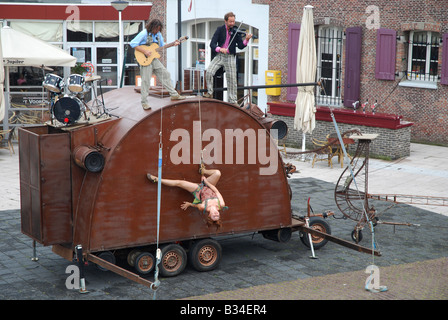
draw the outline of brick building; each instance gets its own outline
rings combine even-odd
[[[448,144],[448,1],[374,1],[294,1],[290,0],[276,1],[253,0],[257,3],[269,4],[269,69],[282,70],[282,83],[295,83],[295,65],[292,56],[297,44],[303,7],[308,4],[314,6],[314,17],[318,56],[318,77],[326,79],[326,95],[316,97],[317,106],[332,106],[336,108],[352,108],[352,103],[359,100],[359,105],[368,100],[370,105],[378,101],[377,111],[402,116],[402,119],[414,123],[411,129],[411,140],[416,141]],[[295,102],[295,89],[283,88],[280,96],[270,96],[267,101],[284,103],[286,107]],[[355,77],[351,85],[347,84],[347,76]],[[350,52],[349,60],[345,59]],[[354,73],[349,75],[347,70]]]
[[[281,70],[281,83],[295,83],[295,57],[304,5],[313,5],[318,61],[318,78],[324,80],[325,92],[317,92],[316,101],[321,111],[329,107],[348,111],[357,100],[359,106],[368,100],[368,105],[378,102],[377,113],[391,114],[394,122],[398,117],[413,124],[408,130],[413,141],[429,142],[448,145],[448,0],[367,1],[359,0],[334,1],[268,0],[194,0],[190,11],[190,1],[168,0],[148,1],[130,1],[132,5],[146,2],[151,8],[148,19],[159,18],[165,23],[164,36],[168,42],[178,38],[178,23],[181,19],[181,34],[190,36],[190,40],[182,46],[182,55],[178,56],[177,50],[168,50],[163,58],[174,81],[185,81],[185,69],[197,69],[198,48],[205,51],[205,60],[200,70],[204,70],[210,61],[209,42],[217,25],[223,24],[223,15],[229,11],[235,12],[237,24],[241,24],[244,29],[256,35],[247,48],[238,53],[238,86],[265,84],[265,70]],[[279,96],[268,95],[265,90],[253,91],[253,101],[262,109],[270,108],[272,103],[279,103],[293,115],[296,88],[282,88]],[[30,16],[9,18],[1,17],[3,25],[29,22]],[[68,35],[65,40],[55,43],[68,51],[73,46]],[[110,5],[108,0],[88,0],[89,4]],[[126,70],[137,70],[137,66],[131,58],[127,63]],[[65,1],[41,0],[37,2],[52,6],[55,1],[67,5]],[[135,17],[129,17],[130,9],[125,9],[123,19],[133,21]],[[125,85],[134,85],[133,74],[125,79]],[[51,23],[64,25],[66,17],[60,17]],[[78,6],[84,4],[85,0],[73,0],[72,4]],[[138,18],[138,26],[143,27],[143,22]],[[110,45],[118,46],[114,38]],[[132,58],[132,50],[128,50],[128,56]],[[296,133],[290,125],[291,135]],[[177,17],[180,5],[181,17]],[[9,1],[1,0],[6,6]],[[88,45],[94,47],[96,42]]]

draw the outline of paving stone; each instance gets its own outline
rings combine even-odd
[[[431,270],[436,265],[447,270],[448,236],[445,231],[448,226],[448,217],[406,205],[398,205],[393,208],[388,218],[398,221],[403,219],[413,223],[422,223],[421,227],[396,227],[394,232],[393,227],[386,225],[377,225],[374,236],[382,253],[381,258],[357,252],[330,242],[315,253],[318,259],[310,259],[311,251],[301,243],[298,233],[294,233],[289,242],[280,243],[265,239],[259,233],[235,236],[226,236],[219,239],[223,249],[223,259],[218,269],[203,274],[188,267],[184,273],[174,278],[162,278],[160,287],[156,294],[157,299],[163,300],[180,299],[270,299],[373,299],[380,297],[364,292],[363,287],[367,276],[365,270],[372,262],[380,268],[382,281],[391,288],[391,292],[381,295],[382,299],[446,299],[448,292],[446,281],[441,281],[446,275],[443,271],[433,273],[426,279],[417,276],[415,268],[421,272]],[[71,263],[52,253],[51,248],[37,245],[38,262],[31,261],[33,241],[13,228],[19,227],[20,215],[19,210],[0,211],[0,220],[10,220],[9,226],[2,228],[6,234],[14,234],[13,238],[0,237],[0,295],[1,299],[112,300],[153,299],[153,290],[110,272],[102,272],[91,264],[85,269],[88,293],[84,295],[75,290],[66,290],[65,281],[69,275],[64,272]],[[333,184],[310,178],[289,180],[294,194],[293,199],[300,211],[305,211],[308,185],[317,186],[320,193],[329,194],[335,189]],[[326,219],[333,231],[333,235],[349,240],[355,221],[331,218]],[[329,206],[326,202],[329,196],[323,197],[314,194],[313,208],[316,212]],[[362,245],[370,247],[372,236],[366,228]],[[400,282],[413,282],[422,289],[409,291],[408,285]],[[332,283],[331,289],[326,287],[325,283]],[[152,282],[153,275],[145,277]],[[436,276],[443,277],[437,281]]]

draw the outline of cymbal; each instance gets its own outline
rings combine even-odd
[[[94,76],[87,77],[85,78],[85,82],[90,82],[98,80],[102,79],[100,78],[102,77],[98,75],[94,75]]]

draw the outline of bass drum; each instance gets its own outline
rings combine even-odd
[[[64,87],[63,78],[60,77],[60,76],[53,74],[46,74],[43,82],[43,86],[48,90],[52,92],[60,93],[63,87]]]
[[[53,111],[55,118],[60,122],[64,124],[72,124],[79,120],[82,112],[82,102],[78,98],[74,97],[64,97],[56,101]]]

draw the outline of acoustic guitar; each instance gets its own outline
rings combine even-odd
[[[153,43],[149,46],[145,45],[141,45],[135,48],[134,53],[136,59],[139,64],[143,66],[147,66],[156,58],[160,58],[160,56],[159,52],[175,45],[176,41],[174,41],[161,47],[156,43]],[[143,53],[137,50],[137,48],[144,48],[150,51],[151,51],[151,55],[149,57],[147,56]],[[188,40],[188,36],[185,36],[180,38],[177,40],[181,43],[187,40]]]

